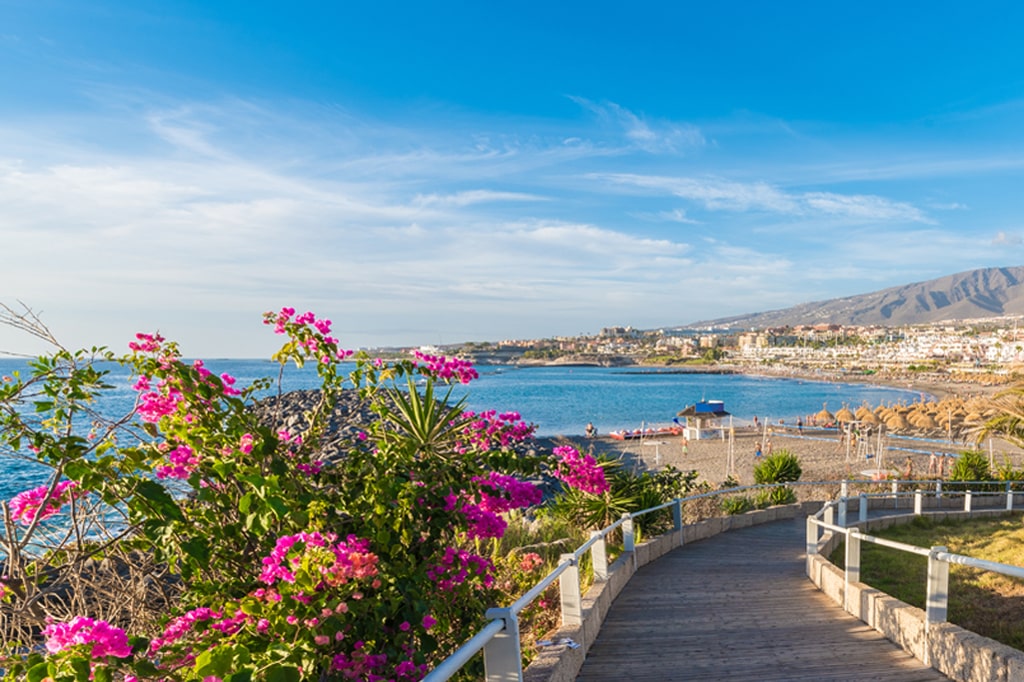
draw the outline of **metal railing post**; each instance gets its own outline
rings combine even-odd
[[[849,587],[851,583],[859,582],[860,577],[861,557],[861,541],[858,533],[855,531],[847,534],[846,538],[845,557],[845,578],[844,601],[844,607],[849,613],[851,608],[850,599],[850,589]]]
[[[923,491],[919,489],[915,490],[914,497],[914,515],[922,515],[923,497]]]
[[[894,481],[891,485],[891,491],[893,499],[893,507],[894,509],[898,508],[899,504],[899,495],[898,497],[899,487],[898,482]]]
[[[940,480],[936,481],[936,498],[941,500],[942,496],[942,482],[943,481]]]
[[[632,555],[632,560],[634,571],[637,567],[637,560],[635,550],[635,536],[634,523],[631,515],[627,512],[622,515],[622,528],[624,551]]]
[[[1007,482],[1006,487],[1006,511],[1012,511],[1014,507],[1014,493],[1012,490],[1012,484],[1009,482]]]
[[[681,499],[677,498],[674,502],[672,509],[673,515],[673,528],[677,531],[681,530],[683,526],[682,517],[682,504]]]
[[[595,580],[607,580],[608,575],[607,549],[604,534],[600,531],[594,531],[591,534],[592,539],[596,536],[601,537],[590,548],[592,562],[594,575]]]
[[[868,515],[868,497],[866,493],[861,493],[859,496],[860,505],[859,503],[859,513],[858,518],[860,522],[866,522]]]
[[[805,564],[805,572],[808,577],[812,577],[812,557],[818,554],[818,527],[813,516],[806,517]]]
[[[835,513],[835,508],[830,502],[826,507],[823,516],[823,521],[827,524],[831,525],[835,525],[834,521]]]
[[[948,607],[948,593],[949,563],[938,559],[936,554],[947,551],[946,546],[933,546],[930,550],[928,561],[927,576],[926,619],[926,632],[930,624],[946,622]]]
[[[838,508],[838,519],[837,526],[846,527],[847,523],[847,498],[844,496],[840,498]]]
[[[968,490],[965,492],[964,503],[964,512],[972,512],[972,491]]]
[[[840,497],[844,498],[848,497],[848,481],[844,479],[841,483]]]
[[[582,603],[578,560],[574,554],[563,554],[560,558],[560,564],[569,561],[570,565],[559,577],[561,600],[562,625],[578,625],[582,623]]]
[[[518,621],[514,612],[509,608],[491,608],[486,612],[485,617],[490,620],[499,619],[504,620],[505,628],[494,636],[485,646],[483,650],[486,682],[522,682],[523,678]]]

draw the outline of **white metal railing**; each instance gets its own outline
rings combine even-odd
[[[1024,578],[1024,567],[999,563],[948,552],[948,547],[940,546],[925,548],[885,539],[863,533],[856,527],[847,527],[846,508],[848,499],[846,483],[838,500],[827,502],[815,515],[807,517],[807,535],[806,542],[809,573],[811,568],[811,557],[818,553],[820,536],[819,531],[829,531],[843,535],[845,540],[844,609],[850,611],[850,584],[860,582],[861,556],[861,543],[868,542],[913,554],[927,557],[925,631],[926,637],[936,624],[946,622],[948,610],[949,564],[964,565],[1017,578]],[[937,481],[934,490],[927,493],[937,498],[963,496],[963,511],[972,512],[975,496],[1005,497],[1005,511],[1013,511],[1015,496],[1024,494],[1012,488],[1018,481],[1006,482],[1004,491],[974,492],[969,487],[992,487],[992,482],[955,483],[952,492],[948,486],[944,492],[942,482]],[[871,495],[864,493],[859,494],[858,515],[859,523],[868,520],[869,499],[898,501],[900,497],[913,497],[913,514],[923,515],[923,502],[926,492],[921,489],[903,493],[898,492],[898,483],[893,483],[892,492]]]
[[[654,507],[631,513],[624,513],[620,519],[607,527],[592,533],[590,538],[573,552],[562,555],[560,562],[548,575],[508,607],[488,609],[484,617],[491,620],[484,628],[425,676],[424,682],[443,682],[448,680],[476,655],[483,651],[486,682],[522,681],[522,658],[517,615],[558,579],[560,585],[562,625],[577,625],[583,622],[581,577],[579,566],[580,560],[589,550],[595,582],[608,579],[607,536],[621,527],[623,539],[623,553],[631,555],[635,569],[637,559],[635,551],[636,538],[635,519],[644,515],[671,508],[673,519],[673,531],[683,529],[682,505],[686,502],[758,490],[787,486],[834,486],[836,481],[802,482],[798,481],[782,484],[758,485],[716,490],[675,499]]]
[[[580,560],[589,550],[595,582],[608,579],[607,536],[621,527],[624,554],[630,554],[635,568],[637,559],[635,551],[636,535],[634,519],[668,508],[672,509],[674,532],[683,529],[682,506],[685,502],[784,486],[835,486],[837,481],[797,482],[782,484],[746,486],[711,491],[676,499],[638,512],[626,513],[616,522],[598,531],[593,531],[590,538],[573,552],[561,555],[559,564],[545,577],[508,607],[489,609],[484,616],[491,622],[429,673],[423,682],[446,682],[482,650],[484,657],[486,682],[522,681],[522,655],[517,616],[558,579],[560,588],[562,625],[578,625],[583,621]],[[839,499],[827,503],[807,521],[807,554],[817,554],[818,530],[823,529],[846,533],[848,538],[857,530],[846,528],[849,493],[852,486],[875,488],[891,483],[888,492],[858,493],[860,521],[867,520],[868,500],[888,500],[898,509],[901,500],[913,497],[915,513],[921,514],[923,492],[919,490],[900,492],[900,486],[917,485],[934,486],[936,498],[963,496],[965,509],[970,510],[975,496],[1007,495],[1006,510],[1013,510],[1014,496],[1024,492],[1012,490],[1013,484],[1022,485],[1020,481],[1006,482],[1005,491],[975,492],[966,487],[992,487],[994,482],[951,483],[938,480],[914,481],[841,481]],[[945,600],[945,587],[948,583],[948,563],[966,563],[984,568],[988,562],[950,554],[942,547],[934,555],[946,568],[945,581],[937,574],[935,586],[929,578],[929,588],[942,593]],[[936,601],[932,613],[945,619],[945,603]],[[901,544],[860,534],[860,540],[882,544]],[[906,550],[931,556],[933,552],[920,548]],[[1024,578],[1024,569],[1008,567],[1019,571]],[[859,555],[856,564],[859,570]]]

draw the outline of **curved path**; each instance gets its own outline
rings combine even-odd
[[[680,548],[639,569],[612,605],[576,680],[584,682],[608,681],[733,680],[780,681],[875,680],[902,682],[949,679],[922,663],[843,610],[821,593],[805,575],[805,523],[803,517],[730,531]]]

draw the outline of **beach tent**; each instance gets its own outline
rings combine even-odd
[[[705,400],[686,407],[676,415],[685,419],[685,428],[684,433],[687,439],[698,440],[714,437],[724,437],[722,419],[731,415],[725,410],[723,401]]]

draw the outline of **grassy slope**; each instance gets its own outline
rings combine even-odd
[[[950,572],[949,621],[973,631],[1024,651],[1024,581],[963,566],[953,565]],[[1024,515],[1015,513],[996,518],[971,520],[966,522],[934,522],[922,517],[908,524],[878,532],[877,536],[922,547],[945,546],[952,552],[982,559],[1020,566],[1024,565]],[[868,543],[862,543],[862,581],[914,606],[925,608],[927,559]],[[843,567],[844,549],[841,545],[831,560],[838,566]]]

